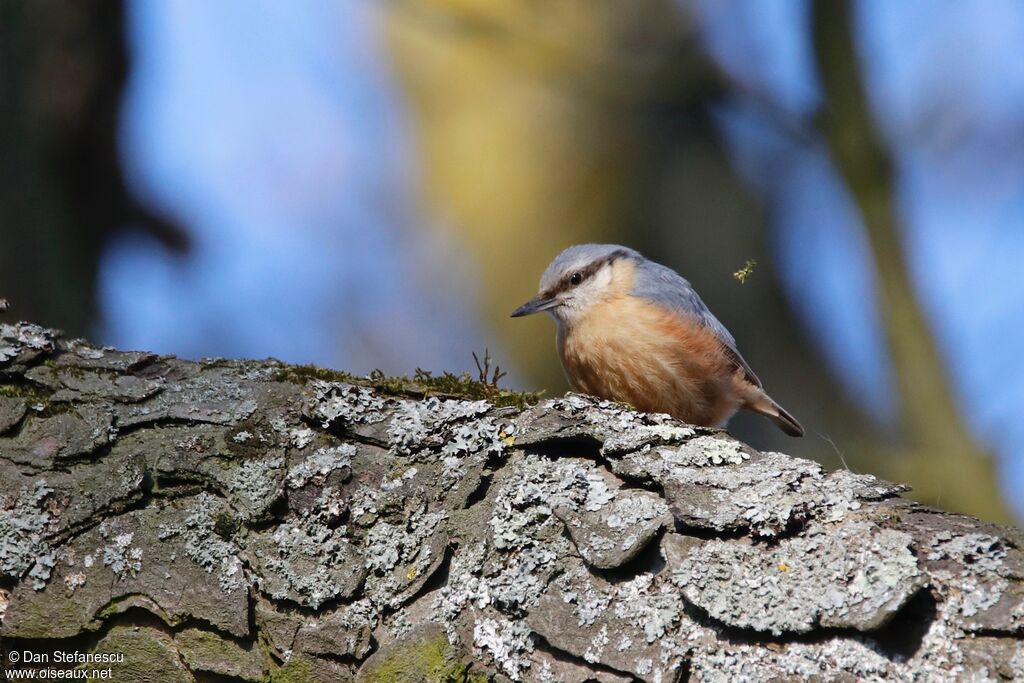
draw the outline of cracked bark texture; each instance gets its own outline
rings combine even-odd
[[[52,331],[24,324],[0,326],[0,649],[24,649],[124,653],[113,673],[115,680],[454,681],[905,680],[1011,680],[1024,678],[1024,533],[932,509],[898,497],[904,487],[848,471],[826,472],[814,462],[754,450],[724,434],[572,394],[523,408],[447,395],[426,395],[422,384],[364,379],[269,361],[186,361],[62,340]]]

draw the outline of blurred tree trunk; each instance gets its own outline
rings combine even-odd
[[[968,432],[954,400],[938,350],[918,302],[906,266],[894,194],[892,164],[874,128],[854,42],[851,3],[819,0],[814,3],[813,37],[826,104],[819,123],[834,162],[859,208],[874,258],[879,292],[879,302],[896,379],[902,435],[907,441],[893,459],[881,463],[887,470],[885,476],[914,483],[914,498],[992,520],[1007,521],[1012,518],[1002,498],[993,471],[993,462]]]
[[[99,259],[111,234],[125,227],[141,227],[173,246],[183,247],[181,232],[138,207],[125,188],[118,157],[117,138],[118,113],[128,68],[124,36],[124,3],[113,0],[82,0],[74,2],[0,0],[0,165],[0,295],[8,299],[15,317],[34,319],[81,336],[88,332],[96,316],[95,286]]]
[[[533,385],[560,392],[565,386],[554,349],[551,322],[542,318],[509,321],[509,311],[533,294],[544,266],[563,247],[582,241],[621,241],[683,272],[737,337],[746,356],[778,399],[806,423],[840,441],[871,430],[862,412],[845,400],[843,391],[797,328],[772,271],[762,211],[736,177],[708,111],[709,105],[733,94],[719,69],[705,57],[692,16],[671,0],[612,3],[566,0],[540,5],[503,0],[480,4],[456,0],[392,0],[383,16],[383,26],[410,108],[420,154],[424,197],[438,221],[479,268],[481,316],[496,330]],[[734,433],[763,447],[819,458],[824,450],[817,436],[796,442],[779,435],[767,421],[742,417],[733,424]],[[751,256],[761,264],[753,282],[741,287],[730,275]]]

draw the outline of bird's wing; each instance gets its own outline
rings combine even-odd
[[[725,327],[711,312],[687,280],[669,268],[650,261],[644,261],[639,265],[632,294],[678,313],[689,317],[713,332],[736,367],[742,369],[748,381],[760,388],[761,382],[737,349],[735,339]]]

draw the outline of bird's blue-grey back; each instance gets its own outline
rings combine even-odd
[[[749,381],[759,387],[762,383],[739,352],[735,340],[729,331],[711,312],[692,286],[687,280],[671,269],[640,256],[636,266],[634,283],[631,295],[646,300],[690,318],[712,331],[727,349],[737,365],[743,369]]]
[[[665,266],[644,258],[637,264],[632,295],[657,304],[697,320],[713,331],[724,341],[734,348],[735,342],[731,334],[725,327],[710,311],[689,282],[673,270]]]

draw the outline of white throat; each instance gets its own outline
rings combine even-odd
[[[560,304],[549,311],[560,328],[566,327],[570,328],[583,319],[594,305],[606,299],[612,290],[614,273],[612,264],[606,264],[580,285],[565,291],[559,295]]]

